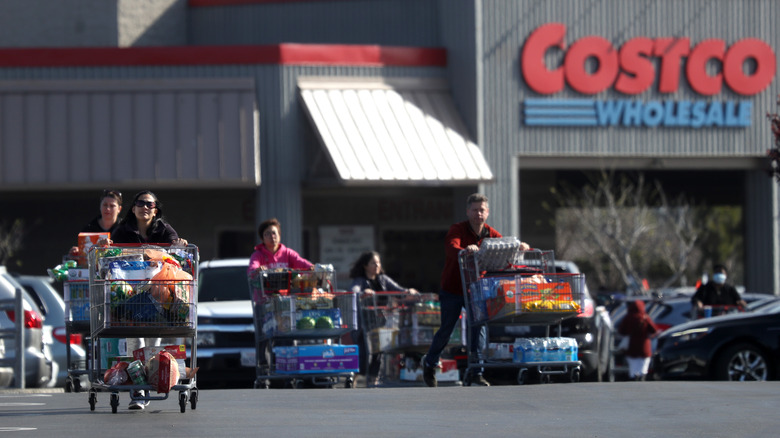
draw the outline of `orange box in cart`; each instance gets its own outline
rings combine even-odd
[[[100,239],[110,239],[110,232],[87,233],[83,232],[78,234],[78,246],[79,254],[77,260],[77,266],[87,266],[88,263],[87,259],[89,248],[96,245]]]
[[[486,300],[487,317],[492,318],[527,311],[577,311],[578,307],[572,293],[572,289],[570,284],[558,278],[545,279],[545,277],[538,275],[528,277],[518,276],[513,279],[500,280],[496,282],[495,291],[495,296]]]

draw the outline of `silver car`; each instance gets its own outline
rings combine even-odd
[[[14,299],[17,289],[23,293],[23,324],[25,332],[25,344],[24,348],[25,360],[25,387],[34,388],[47,386],[53,378],[53,362],[47,352],[47,348],[43,341],[43,318],[38,310],[35,302],[18,282],[8,272],[5,266],[0,266],[0,299]],[[8,311],[0,313],[0,328],[9,329],[14,327],[14,322],[19,315]],[[5,339],[5,358],[16,358],[16,339]]]
[[[68,369],[74,369],[83,370],[86,366],[86,353],[83,347],[81,334],[71,332],[70,344],[68,344],[66,325],[65,303],[59,293],[53,286],[49,276],[28,276],[22,275],[14,277],[25,289],[36,303],[40,312],[44,316],[43,335],[44,343],[48,345],[55,367],[54,377],[49,386],[69,389],[73,389],[72,386],[66,387],[68,380]],[[68,345],[70,349],[70,357],[72,366],[68,367]],[[69,385],[73,385],[72,378]]]
[[[0,388],[6,387],[11,385],[13,377],[13,368],[8,366],[0,366]],[[5,359],[5,348],[4,339],[0,337],[0,359]]]

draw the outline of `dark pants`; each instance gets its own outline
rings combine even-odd
[[[448,344],[453,331],[460,318],[462,310],[465,304],[463,295],[455,295],[444,291],[440,291],[439,296],[441,319],[441,325],[439,329],[435,334],[426,358],[427,365],[431,367],[437,364],[444,349]],[[479,362],[483,361],[482,355],[485,348],[487,339],[486,328],[484,325],[476,326],[471,325],[468,342],[472,355]]]

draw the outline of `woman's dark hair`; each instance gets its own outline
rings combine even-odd
[[[258,230],[258,234],[262,242],[263,236],[263,234],[266,229],[272,226],[276,226],[280,234],[281,234],[281,226],[279,222],[276,218],[271,218],[265,221],[264,221],[259,225]]]
[[[350,278],[356,278],[365,277],[365,268],[371,260],[375,257],[380,257],[379,253],[375,251],[369,251],[362,253],[354,263],[350,270],[349,275]],[[384,271],[380,270],[380,275]]]
[[[102,193],[100,199],[101,203],[105,197],[110,197],[116,200],[118,205],[121,207],[123,201],[121,192],[117,190],[105,189]]]
[[[134,195],[131,205],[131,210],[135,206],[135,202],[143,195],[150,195],[154,199],[156,211],[150,229],[154,231],[163,219],[163,215],[162,204],[154,193],[148,190],[142,190]],[[132,211],[124,217],[121,222],[123,224],[127,223],[137,228],[137,220],[134,213]]]

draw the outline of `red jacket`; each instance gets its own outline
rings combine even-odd
[[[652,353],[652,348],[650,336],[658,331],[653,321],[645,311],[645,303],[640,300],[627,302],[628,312],[619,326],[619,333],[629,337],[628,349],[626,351],[626,355],[630,357],[641,358],[651,357]]]
[[[500,233],[485,223],[483,230],[482,235],[478,236],[471,227],[468,221],[464,221],[452,225],[447,234],[445,240],[445,263],[441,277],[441,290],[456,295],[463,296],[463,291],[458,256],[459,252],[470,245],[479,245],[484,237],[494,238],[503,237]]]

